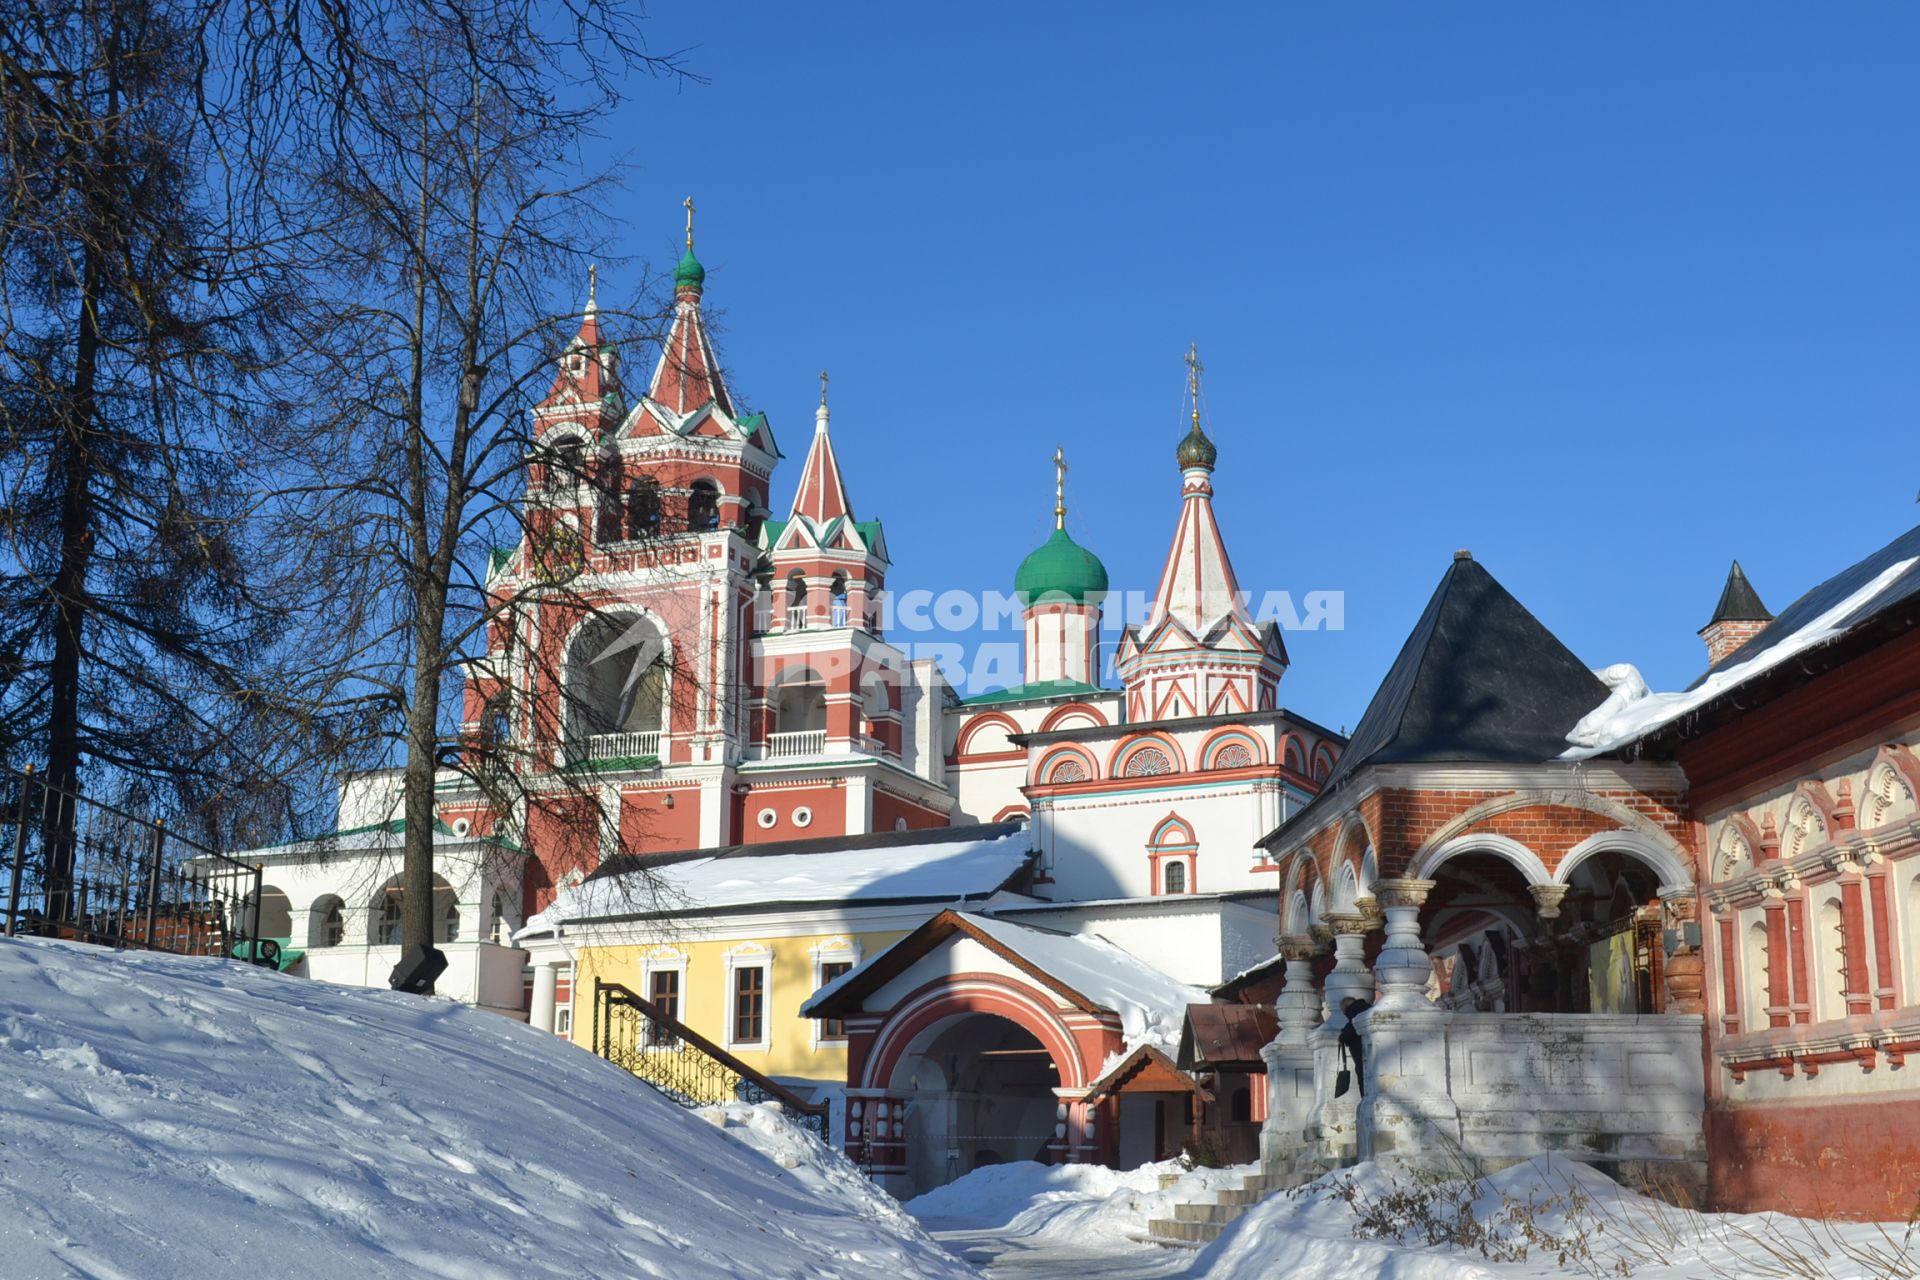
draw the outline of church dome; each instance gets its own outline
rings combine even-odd
[[[1179,466],[1183,469],[1199,467],[1211,470],[1215,465],[1217,458],[1217,448],[1200,429],[1196,413],[1196,419],[1189,433],[1178,446],[1176,455]]]
[[[1108,573],[1099,558],[1073,541],[1063,528],[1056,528],[1049,539],[1022,561],[1015,575],[1015,592],[1024,605],[1049,597],[1062,598],[1084,605],[1102,596],[1108,591]]]
[[[676,287],[702,287],[704,282],[704,268],[689,247],[677,266],[674,275]]]

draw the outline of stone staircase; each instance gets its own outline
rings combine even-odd
[[[1164,1246],[1197,1249],[1219,1237],[1228,1225],[1265,1197],[1310,1182],[1317,1172],[1251,1173],[1242,1178],[1241,1185],[1208,1193],[1208,1200],[1175,1204],[1172,1218],[1151,1220],[1142,1241]]]

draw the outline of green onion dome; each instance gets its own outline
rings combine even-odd
[[[696,288],[702,287],[704,282],[704,268],[689,248],[676,267],[674,278],[677,288],[691,287]]]
[[[1015,593],[1024,605],[1047,599],[1064,599],[1083,604],[1092,602],[1106,594],[1109,584],[1107,571],[1097,556],[1075,543],[1063,528],[1056,528],[1049,539],[1022,561],[1015,575]]]
[[[1181,469],[1199,467],[1211,470],[1215,465],[1217,457],[1217,448],[1201,430],[1197,419],[1188,434],[1178,446],[1176,456]]]

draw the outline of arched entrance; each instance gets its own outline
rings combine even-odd
[[[1420,911],[1421,940],[1436,965],[1431,994],[1449,1007],[1506,1012],[1641,1014],[1665,1011],[1661,897],[1687,885],[1687,871],[1676,855],[1624,830],[1593,837],[1563,855],[1552,875],[1530,850],[1504,837],[1464,835],[1416,860],[1416,871],[1435,882]]]
[[[887,1090],[904,1105],[907,1171],[915,1195],[939,1187],[979,1167],[1022,1160],[1049,1161],[1054,1141],[1061,1071],[1052,1054],[1033,1033],[1005,1016],[975,1012],[945,1017],[914,1037],[896,1064]]]

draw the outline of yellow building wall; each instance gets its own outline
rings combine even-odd
[[[815,1044],[815,1021],[800,1016],[800,1006],[817,991],[815,949],[854,941],[861,960],[872,957],[904,935],[901,931],[866,933],[847,932],[718,940],[698,938],[669,942],[582,946],[576,957],[571,1042],[590,1049],[594,1046],[594,980],[619,983],[642,997],[651,997],[646,975],[648,957],[657,955],[677,965],[684,954],[680,1019],[694,1030],[767,1076],[798,1077],[833,1084],[845,1084],[846,1052],[844,1040]],[[733,1006],[728,955],[736,954],[749,964],[753,948],[769,949],[766,1007],[767,1048],[753,1049],[730,1045],[728,1031]]]

